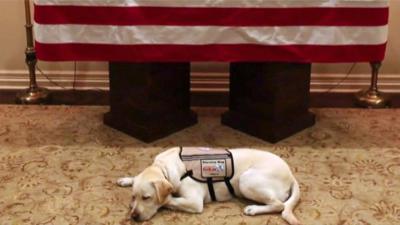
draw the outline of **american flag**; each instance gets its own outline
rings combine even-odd
[[[72,60],[89,61],[130,61],[135,62],[158,61],[172,62],[183,61],[280,61],[303,62],[361,62],[380,61],[384,59],[388,33],[388,16],[389,12],[387,0],[79,0],[34,0],[35,7],[34,11],[36,46],[38,58],[47,61],[67,61]]]

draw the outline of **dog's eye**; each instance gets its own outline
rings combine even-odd
[[[143,196],[142,199],[143,200],[145,201],[150,199],[152,197],[150,196]]]

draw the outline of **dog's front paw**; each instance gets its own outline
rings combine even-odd
[[[122,187],[128,187],[133,185],[133,182],[134,178],[130,177],[123,177],[125,178],[120,178],[117,180],[117,184]]]

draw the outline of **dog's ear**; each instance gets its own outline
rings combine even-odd
[[[160,161],[159,160],[160,167],[165,177],[168,181],[173,187],[173,191],[171,192],[176,192],[177,190],[180,186],[181,182],[180,178],[181,178],[178,172],[176,167],[173,167]]]
[[[152,182],[154,186],[156,191],[157,198],[159,203],[162,204],[165,202],[167,197],[171,194],[173,190],[173,186],[165,179],[161,180]]]

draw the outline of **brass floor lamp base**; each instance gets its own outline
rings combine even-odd
[[[50,103],[51,99],[51,97],[50,93],[47,89],[43,88],[29,88],[27,89],[22,91],[17,94],[16,101],[19,104],[46,104]]]
[[[378,91],[368,90],[362,90],[356,94],[356,104],[359,106],[367,108],[386,108],[390,106],[390,102],[388,96]]]
[[[371,82],[370,88],[367,90],[363,90],[357,93],[355,97],[356,104],[361,107],[370,108],[385,108],[390,106],[390,104],[389,97],[382,93],[378,90],[378,78],[379,70],[382,64],[381,62],[371,62],[370,64],[372,69],[372,73]]]

